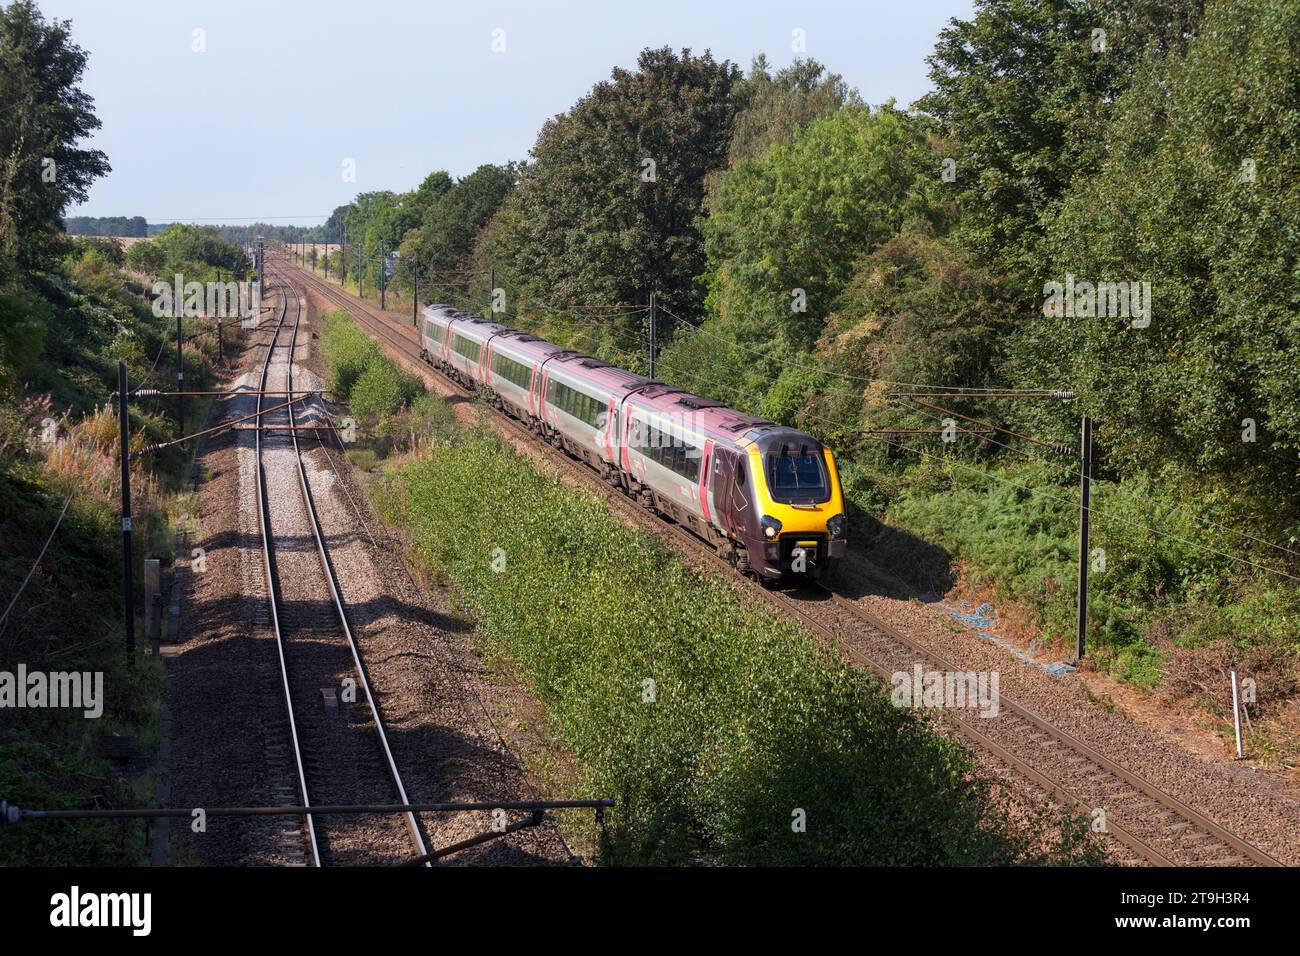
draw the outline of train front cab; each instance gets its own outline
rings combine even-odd
[[[833,454],[807,434],[782,429],[758,434],[743,452],[744,472],[729,501],[736,525],[734,530],[745,545],[752,570],[768,580],[805,577],[821,578],[832,573],[847,551],[847,523],[841,486]],[[742,519],[738,512],[742,509],[748,512]]]

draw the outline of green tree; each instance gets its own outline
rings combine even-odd
[[[694,279],[704,268],[703,246],[695,222],[703,210],[706,174],[725,164],[738,102],[735,86],[740,73],[733,63],[665,48],[641,52],[636,70],[617,69],[570,109],[544,125],[518,186],[502,211],[492,258],[507,267],[525,298],[562,303],[605,304],[643,303],[652,290],[670,310],[690,312],[698,308],[702,294]]]
[[[1104,153],[1105,130],[1115,97],[1126,89],[1144,56],[1179,49],[1198,21],[1205,0],[978,0],[973,19],[949,21],[928,61],[935,91],[921,99],[917,106],[940,121],[945,158],[955,161],[953,187],[965,212],[958,228],[964,240],[989,262],[1001,262],[1024,277],[1034,274],[1034,248],[1069,183],[1092,172]]]
[[[925,182],[935,178],[923,125],[888,106],[877,111],[857,106],[819,119],[798,134],[791,143],[774,145],[761,159],[738,163],[720,181],[709,202],[709,218],[703,229],[711,267],[709,275],[709,310],[726,321],[756,323],[772,346],[806,349],[816,340],[826,316],[852,272],[855,261],[899,230],[905,222],[934,223],[940,219],[927,198]]]
[[[445,298],[462,298],[470,287],[469,260],[476,237],[496,212],[514,185],[515,173],[514,168],[485,164],[457,182],[428,209],[418,234],[411,237],[410,252],[403,252],[404,256],[418,256],[422,275],[426,275],[430,293]]]
[[[828,73],[825,67],[813,60],[796,59],[789,67],[770,73],[765,55],[759,54],[753,61],[750,71],[738,88],[738,95],[744,106],[736,117],[730,152],[730,162],[758,158],[776,143],[789,141],[796,132],[821,116],[838,110],[847,105],[860,106],[861,102],[856,92],[851,90],[839,74]]]
[[[131,269],[150,277],[159,275],[165,263],[164,255],[153,241],[147,240],[134,243],[125,251],[125,264]]]
[[[409,202],[419,219],[423,220],[429,210],[439,202],[453,187],[455,183],[449,173],[444,170],[438,170],[425,177],[421,184],[412,194]]]
[[[1126,470],[1174,465],[1199,482],[1216,473],[1247,494],[1237,496],[1277,522],[1295,521],[1300,408],[1294,373],[1300,366],[1300,327],[1295,319],[1300,283],[1294,249],[1300,214],[1300,152],[1294,132],[1300,128],[1300,8],[1288,0],[1264,0],[1250,5],[1221,0],[1208,5],[1202,31],[1183,52],[1150,61],[1116,104],[1104,161],[1097,174],[1071,186],[1048,237],[1038,279],[1151,283],[1149,326],[1140,318],[1042,315],[1025,326],[1016,343],[1017,375],[1031,382],[1061,381],[1079,392],[1085,407],[1104,411],[1108,464]],[[1243,440],[1246,418],[1256,423],[1254,441]]]
[[[69,203],[86,201],[91,183],[111,169],[102,151],[80,148],[77,144],[101,125],[92,110],[93,100],[79,86],[88,55],[71,40],[68,21],[46,21],[32,0],[17,0],[0,10],[0,103],[6,112],[0,127],[0,249],[24,267],[33,265],[53,248],[54,237],[62,230],[61,214]]]

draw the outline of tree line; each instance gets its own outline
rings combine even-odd
[[[454,180],[440,170],[410,193],[367,193],[336,211],[326,232],[365,246],[359,264],[373,288],[381,246],[403,254],[395,283],[407,289],[418,267],[423,301],[438,298],[481,311],[504,291],[505,320],[639,371],[648,371],[649,296],[655,294],[660,379],[806,429],[839,450],[852,499],[879,514],[952,490],[961,470],[1015,483],[1025,500],[1067,502],[1078,482],[1078,460],[994,431],[942,442],[945,424],[988,423],[1077,450],[1080,415],[1094,418],[1094,474],[1150,533],[1133,545],[1125,571],[1097,584],[1116,588],[1109,634],[1134,634],[1175,592],[1226,608],[1255,586],[1284,597],[1259,611],[1280,646],[1300,567],[1287,543],[1300,540],[1300,327],[1293,318],[1300,291],[1292,246],[1300,221],[1300,7],[1283,0],[977,0],[972,17],[949,21],[927,61],[933,90],[916,103],[869,105],[832,70],[809,59],[775,70],[762,55],[745,70],[701,52],[648,49],[542,127],[528,158]],[[1027,389],[1074,392],[1073,402],[972,395]],[[964,562],[961,527],[944,518],[936,532]],[[1034,584],[1045,596],[1071,584],[1066,568]],[[899,394],[912,390],[967,394],[929,403]],[[1069,506],[1054,505],[1055,528],[1069,532]],[[1166,534],[1165,507],[1189,537]]]

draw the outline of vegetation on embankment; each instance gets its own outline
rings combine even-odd
[[[346,403],[355,420],[355,432],[349,429],[347,441],[357,444],[347,452],[348,459],[365,472],[395,450],[407,449],[419,443],[420,437],[451,418],[451,410],[434,395],[427,393],[420,379],[400,369],[354,321],[344,309],[321,315],[321,355],[327,370],[327,385],[333,399]]]
[[[1089,654],[1096,666],[1118,678],[1200,706],[1217,716],[1227,734],[1232,730],[1230,669],[1253,679],[1257,693],[1246,705],[1254,719],[1243,731],[1248,749],[1269,764],[1285,767],[1300,763],[1300,745],[1285,709],[1300,691],[1299,646],[1300,613],[1295,586],[1264,569],[1236,561],[1238,539],[1224,538],[1218,510],[1232,505],[1222,492],[1185,496],[1168,493],[1178,480],[1170,468],[1157,475],[1138,473],[1122,481],[1094,481],[1091,500]],[[1078,490],[1065,466],[1049,461],[980,464],[936,459],[910,470],[896,488],[872,488],[887,497],[886,522],[863,536],[878,551],[874,557],[924,592],[942,591],[953,574],[1007,612],[1028,611],[1032,637],[1073,635],[1076,619],[1078,528]]]
[[[19,595],[0,629],[0,670],[13,674],[21,663],[28,672],[103,673],[103,717],[88,720],[79,709],[7,709],[0,730],[0,793],[15,805],[41,808],[138,805],[152,798],[152,773],[125,772],[108,760],[109,737],[125,735],[146,751],[157,746],[162,672],[144,655],[142,560],[151,556],[171,562],[174,530],[190,520],[188,499],[179,491],[192,449],[180,446],[136,460],[132,469],[137,655],[125,653],[121,574],[119,421],[109,395],[117,388],[117,361],[127,362],[130,385],[170,388],[176,371],[172,321],[155,318],[142,289],[123,274],[121,249],[113,242],[78,239],[66,245],[63,256],[11,292],[28,314],[40,316],[40,335],[9,355],[8,380],[0,401],[0,540],[7,542],[0,560],[0,589],[4,606]],[[144,823],[30,823],[0,832],[0,864],[135,865],[146,858]],[[178,437],[174,400],[153,398],[131,403],[132,451]],[[187,382],[201,388],[214,382],[216,340],[202,335],[183,346]],[[193,431],[205,405],[193,400],[187,404],[187,429]],[[68,501],[67,510],[39,564],[36,560]],[[227,344],[237,346],[237,322]]]
[[[845,662],[797,628],[753,607],[730,581],[692,571],[649,535],[628,529],[601,503],[540,474],[501,442],[482,433],[445,424],[420,455],[379,473],[370,491],[382,516],[408,535],[413,561],[453,580],[479,619],[477,631],[484,652],[508,659],[546,710],[546,731],[578,759],[582,792],[617,799],[601,860],[613,864],[959,864],[1092,861],[1094,852],[1079,821],[1062,819],[1016,831],[995,807],[957,744],[931,733],[913,712],[892,706],[879,681]]]
[[[63,21],[46,21],[30,0],[0,5],[0,101],[13,107],[0,127],[0,154],[6,157],[0,200],[0,559],[0,669],[13,683],[21,666],[28,675],[77,674],[102,675],[102,697],[83,708],[18,706],[6,699],[0,726],[0,797],[22,808],[136,807],[152,800],[152,774],[108,759],[123,749],[113,736],[131,737],[144,754],[157,745],[161,676],[155,660],[143,655],[143,558],[151,554],[170,560],[174,527],[186,517],[187,500],[172,491],[183,478],[190,449],[181,447],[137,459],[131,467],[137,652],[125,653],[121,569],[119,420],[108,399],[116,389],[118,361],[127,363],[130,386],[170,389],[176,381],[175,321],[155,317],[146,290],[130,277],[122,248],[116,241],[64,237],[60,216],[70,203],[86,201],[90,184],[109,170],[106,155],[81,143],[99,124],[80,82],[87,60]],[[74,866],[138,864],[145,861],[145,827],[141,821],[47,821],[0,827],[0,866],[35,864]],[[140,398],[130,404],[131,451],[178,437],[175,400]],[[187,385],[210,383],[217,343],[196,320],[186,320],[181,360]],[[192,226],[187,234],[199,244],[158,264],[189,263],[205,275],[243,259],[239,250]],[[203,403],[191,399],[186,406],[187,426],[202,416]],[[26,696],[31,684],[6,689]]]

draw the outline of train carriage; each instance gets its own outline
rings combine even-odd
[[[487,377],[488,342],[499,333],[507,330],[505,326],[467,313],[453,320],[450,326],[445,358],[448,364],[470,382],[485,383]]]
[[[621,441],[617,410],[628,394],[651,384],[649,380],[592,357],[568,351],[552,357],[542,365],[542,397],[541,417],[548,434],[558,434],[569,451],[595,467],[607,478],[612,476],[618,467],[618,451]]]
[[[489,353],[485,383],[507,411],[526,421],[541,418],[541,367],[549,358],[571,352],[558,346],[522,332],[506,330],[492,337],[488,343]]]

